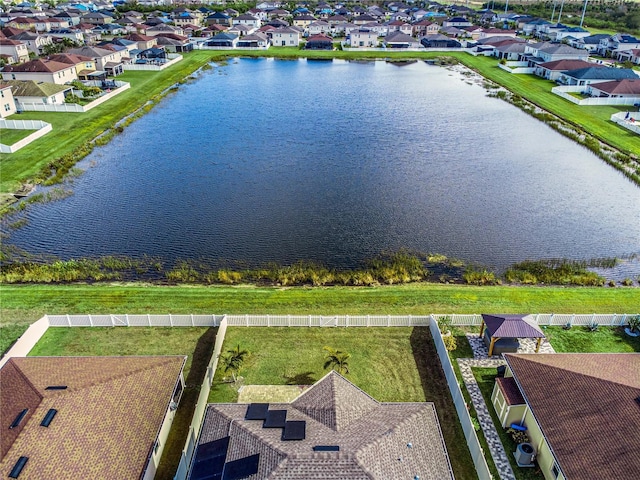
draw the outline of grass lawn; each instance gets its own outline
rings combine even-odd
[[[233,348],[237,345],[251,352],[240,372],[245,385],[292,385],[313,383],[328,372],[323,370],[324,356],[323,346],[330,346],[350,353],[349,365],[350,373],[347,378],[379,401],[421,402],[428,401],[434,402],[456,478],[460,480],[477,478],[436,351],[428,328],[356,328],[348,329],[326,328],[254,328],[230,327],[227,331],[223,351]],[[226,383],[221,382],[223,374],[218,370],[209,399],[213,402],[236,402],[238,393]]]
[[[10,129],[4,129],[0,128],[0,143],[10,146],[26,137],[37,130]]]
[[[517,444],[506,431],[501,426],[491,402],[491,396],[494,386],[496,375],[496,368],[472,368],[473,374],[477,381],[483,397],[490,413],[508,457],[517,480],[544,480],[544,476],[539,468],[519,468],[512,453],[516,451]]]
[[[640,337],[631,337],[625,334],[624,329],[619,327],[599,327],[597,331],[592,332],[586,327],[575,326],[568,330],[565,330],[561,327],[546,327],[545,333],[554,349],[560,353],[576,352],[595,353],[627,353],[640,352]]]
[[[517,313],[527,312],[584,313],[635,312],[640,302],[640,288],[533,287],[447,285],[423,283],[375,287],[296,287],[292,288],[241,286],[151,286],[142,284],[114,285],[110,284],[42,285],[1,285],[0,322],[0,346],[3,351],[20,336],[29,324],[47,314],[130,313],[178,313],[209,314],[213,313],[308,314],[360,314],[423,315],[433,313],[484,313],[488,312]]]
[[[169,436],[156,479],[169,480],[173,478],[184,446],[202,382],[206,371],[206,367],[213,351],[216,329],[210,328],[170,328],[120,327],[114,328],[76,327],[74,328],[50,328],[30,353],[29,356],[81,356],[134,355],[189,355],[184,370],[186,387]]]
[[[460,370],[456,359],[461,358],[473,358],[473,351],[465,335],[469,328],[452,327],[452,333],[456,340],[456,349],[450,352],[449,355],[465,401],[469,407],[469,413],[472,419],[478,420],[476,412],[471,398],[464,384]],[[500,475],[490,453],[489,446],[478,421],[476,432],[488,466],[494,479],[499,479]]]

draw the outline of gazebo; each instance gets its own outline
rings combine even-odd
[[[480,337],[482,339],[485,325],[490,338],[488,355],[492,356],[496,341],[502,338],[533,338],[537,339],[535,352],[538,353],[541,343],[545,336],[542,331],[533,320],[527,318],[528,315],[494,315],[482,314],[482,321],[480,329]]]

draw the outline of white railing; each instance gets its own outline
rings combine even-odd
[[[7,145],[0,143],[0,153],[13,153],[39,138],[50,132],[52,128],[51,124],[37,120],[12,120],[0,119],[0,128],[15,130],[37,130],[11,145]]]
[[[436,348],[441,365],[444,371],[447,382],[465,437],[479,480],[491,480],[492,477],[476,432],[471,419],[467,405],[465,401],[452,364],[444,343],[436,320],[439,317],[431,316],[430,329]]]
[[[384,315],[217,315],[170,314],[166,315],[150,314],[108,314],[106,315],[48,315],[49,326],[54,327],[98,326],[107,327],[127,326],[132,327],[142,326],[149,327],[218,327],[224,317],[229,326],[256,327],[404,327],[429,326],[430,318],[449,317],[453,326],[480,326],[482,319],[481,314],[433,314],[421,316],[413,315],[404,316]],[[596,323],[601,326],[627,326],[629,318],[638,314],[541,314],[530,314],[528,317],[539,325],[562,326],[569,324],[577,326]]]
[[[60,104],[25,103],[21,102],[19,107],[20,111],[40,111],[47,112],[70,113],[84,113],[94,108],[126,90],[130,88],[130,84],[126,82],[117,82],[121,85],[116,89],[99,97],[86,105],[70,104],[66,103]]]
[[[157,65],[153,64],[123,64],[123,69],[126,71],[160,71],[165,69],[177,63],[183,59],[183,56],[178,54],[168,54],[167,56],[170,60],[162,64]]]
[[[640,97],[626,97],[622,98],[618,97],[597,97],[581,98],[571,95],[571,93],[582,93],[588,90],[589,86],[561,86],[553,87],[551,92],[571,102],[582,106],[587,105],[635,105],[640,101]]]
[[[612,115],[610,119],[614,122],[623,127],[640,135],[640,112],[619,112]]]
[[[185,445],[183,449],[174,480],[186,480],[196,447],[200,431],[202,425],[208,402],[208,398],[222,348],[227,327],[227,322],[225,318],[220,320],[215,342],[214,349],[208,365],[206,375],[203,381],[197,403],[194,412]]]
[[[534,74],[535,68],[527,66],[527,62],[508,62],[505,64],[498,64],[499,68],[513,74]],[[525,64],[523,65],[512,65],[514,64]]]

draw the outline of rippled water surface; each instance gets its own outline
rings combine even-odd
[[[203,73],[130,126],[105,147],[99,148],[81,164],[87,172],[73,183],[74,196],[30,209],[27,226],[12,232],[6,241],[34,253],[51,253],[64,258],[113,254],[161,256],[168,261],[195,257],[260,264],[265,261],[292,262],[301,259],[319,260],[330,266],[352,266],[379,253],[404,248],[426,252],[436,252],[499,268],[523,259],[557,257],[584,258],[627,255],[640,252],[640,190],[594,155],[503,101],[487,97],[482,85],[457,71],[418,63],[401,67],[381,62],[369,63],[290,61],[241,59]]]

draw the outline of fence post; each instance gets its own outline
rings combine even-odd
[[[173,327],[172,316],[172,314],[169,314],[170,326]]]
[[[270,315],[267,314],[266,316],[267,318],[267,326],[270,327]]]
[[[291,325],[291,315],[287,315],[287,326],[290,327]]]
[[[540,313],[536,314],[536,325],[539,325],[539,320],[540,314],[538,314]]]
[[[346,315],[345,320],[345,327],[349,327],[349,315]]]
[[[68,314],[65,316],[67,317],[67,321],[69,326],[72,326],[70,318]]]
[[[390,324],[391,318],[389,314],[387,317],[387,327],[390,327]]]
[[[190,314],[191,324],[192,327],[195,326],[194,321],[193,314]]]
[[[370,325],[370,315],[367,315],[366,320],[366,326],[369,327]]]
[[[553,325],[553,321],[554,315],[553,312],[550,316],[548,325],[551,326]]]
[[[91,326],[93,327],[94,326],[93,324],[92,315],[90,314],[87,316],[89,317],[90,325]]]
[[[614,313],[612,318],[611,320],[611,324],[612,326],[616,325],[617,316],[618,315]]]
[[[151,325],[152,327],[151,322],[150,314],[147,314],[148,319],[148,323],[151,328]]]
[[[245,314],[245,319],[246,325],[248,328],[249,324],[249,319],[248,314]]]
[[[309,322],[308,326],[311,327],[311,315],[308,315],[308,322]]]
[[[130,324],[129,319],[129,315],[127,314],[125,314],[126,320],[126,324],[129,328]]]

